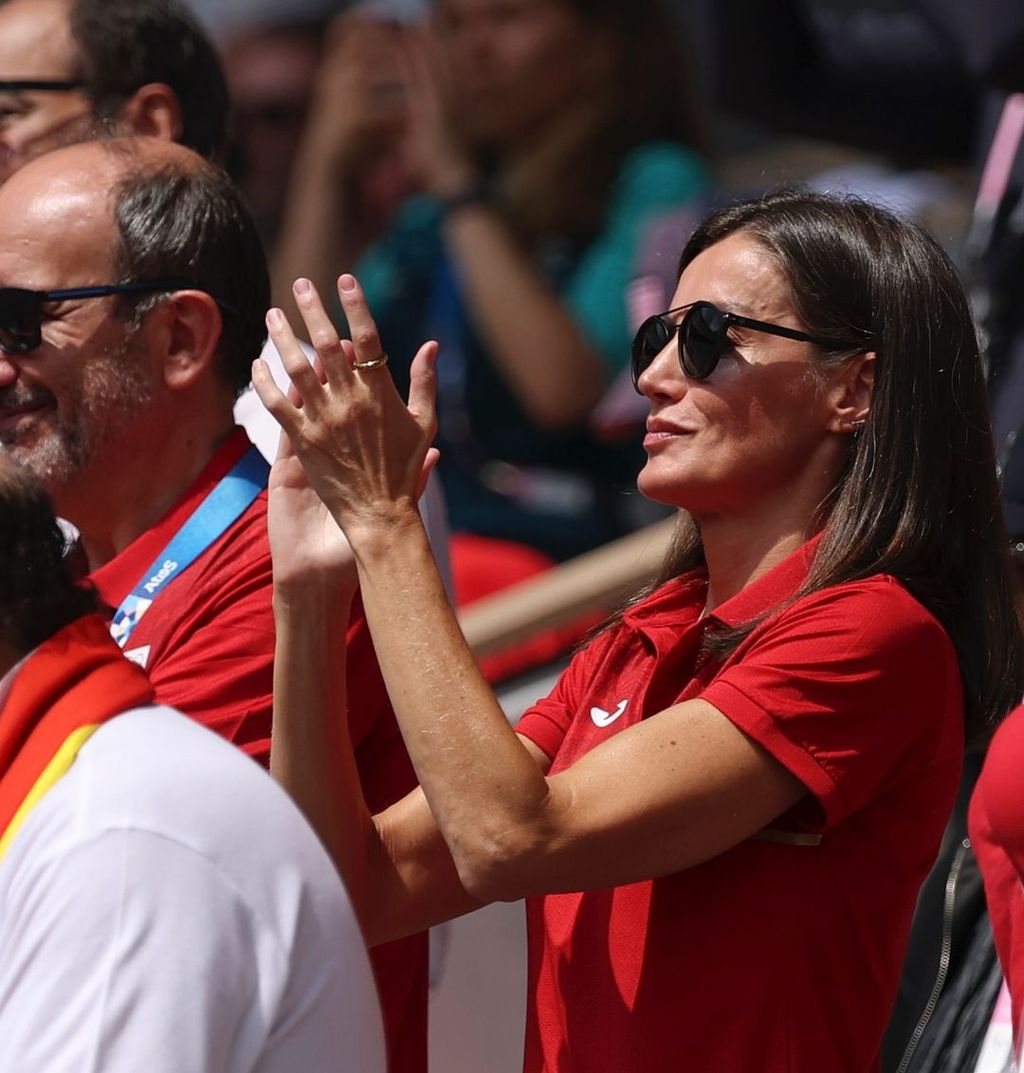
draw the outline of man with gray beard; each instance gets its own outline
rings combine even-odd
[[[89,141],[47,153],[25,165],[0,187],[0,443],[40,481],[60,515],[77,527],[84,570],[113,614],[111,631],[127,657],[147,670],[158,701],[178,708],[266,765],[270,741],[274,634],[266,511],[267,464],[234,421],[232,407],[263,344],[269,289],[265,259],[252,221],[224,172],[181,145],[156,138]],[[384,688],[360,608],[349,623],[351,720],[365,790],[378,810],[402,797],[415,782]],[[418,935],[372,951],[383,1006],[393,1072],[411,1073],[425,1064],[426,942]]]

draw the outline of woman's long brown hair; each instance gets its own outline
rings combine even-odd
[[[863,201],[787,189],[716,212],[697,229],[682,252],[680,272],[706,249],[735,231],[747,233],[775,256],[789,284],[794,307],[808,332],[828,338],[864,338],[877,355],[873,400],[865,427],[852,439],[846,468],[817,521],[823,531],[815,562],[797,597],[840,583],[880,573],[894,575],[942,623],[955,646],[964,683],[966,729],[970,740],[982,739],[1020,699],[1024,690],[1024,644],[1000,503],[986,392],[975,328],[964,289],[948,256],[923,230]],[[656,586],[704,562],[698,527],[685,514]],[[720,653],[733,649],[758,623],[754,622],[709,640]],[[819,354],[825,364],[842,363],[856,350]]]

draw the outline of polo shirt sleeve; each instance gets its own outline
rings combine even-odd
[[[547,697],[539,700],[525,712],[515,727],[516,731],[539,747],[549,759],[554,759],[592,681],[595,667],[601,664],[617,634],[617,630],[606,630],[576,654]]]
[[[826,829],[862,807],[904,774],[925,766],[949,745],[951,733],[962,743],[963,687],[954,648],[943,628],[904,588],[891,578],[878,577],[826,589],[800,600],[750,635],[735,659],[700,695],[801,780],[819,804]]]

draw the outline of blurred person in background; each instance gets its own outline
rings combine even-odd
[[[222,48],[224,68],[231,94],[230,129],[226,152],[228,170],[238,185],[268,250],[275,248],[288,189],[296,167],[296,156],[304,135],[311,100],[318,76],[331,82],[350,78],[353,63],[363,64],[381,59],[360,49],[333,57],[330,64],[321,66],[325,34],[330,23],[325,13],[310,10],[304,19],[298,11],[291,19],[285,11],[267,11],[253,24],[235,20]],[[280,431],[250,388],[237,400],[234,414],[267,459],[274,459]],[[430,480],[420,504],[429,527],[441,568],[451,586],[446,510],[441,485],[436,477]],[[271,343],[263,355],[283,386],[287,379]],[[408,190],[404,185],[396,194],[385,199],[390,210]],[[362,114],[366,102],[355,103],[354,114]],[[348,45],[361,46],[362,40],[347,38]],[[371,25],[383,28],[386,24],[374,19]]]
[[[389,351],[405,357],[425,335],[441,342],[439,470],[448,500],[456,593],[463,603],[621,535],[633,526],[628,489],[638,461],[638,435],[623,443],[602,443],[589,426],[593,409],[626,361],[631,333],[625,298],[635,247],[649,218],[692,197],[707,181],[701,125],[675,23],[658,0],[437,0],[427,34],[381,19],[353,16],[340,27],[297,168],[274,276],[277,301],[287,302],[292,279],[305,275],[326,294],[339,268],[357,264]],[[408,382],[407,368],[391,363],[401,391]]]
[[[205,157],[218,158],[225,144],[228,101],[226,85],[216,51],[185,7],[171,0],[8,0],[0,5],[0,182],[36,156],[58,147],[106,133],[151,135],[181,142]]]
[[[685,245],[672,308],[643,323],[632,349],[633,379],[650,406],[640,491],[681,512],[677,541],[657,582],[579,652],[557,685],[512,730],[475,666],[438,582],[413,504],[434,452],[437,344],[427,342],[416,355],[407,407],[382,372],[382,343],[355,278],[342,275],[338,290],[354,339],[340,342],[307,280],[294,293],[324,364],[324,378],[311,372],[278,309],[267,320],[299,396],[288,401],[257,363],[253,380],[296,452],[279,458],[270,511],[278,631],[272,769],[296,795],[345,874],[370,942],[494,901],[529,897],[530,990],[525,1069],[727,1073],[743,1070],[875,1073],[919,886],[931,865],[958,786],[965,738],[986,734],[1016,702],[1024,683],[1024,646],[1011,592],[981,364],[967,298],[946,253],[922,230],[864,202],[785,190],[711,215]],[[366,809],[332,714],[344,694],[343,674],[323,657],[354,592],[353,563],[382,669],[421,787],[381,816]]]
[[[242,192],[258,226],[265,245],[272,256],[294,163],[302,138],[317,79],[328,20],[281,20],[241,28],[220,47],[231,98],[230,137],[227,168]]]

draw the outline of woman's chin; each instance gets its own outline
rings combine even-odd
[[[686,509],[681,501],[682,491],[677,482],[666,481],[660,474],[649,472],[651,468],[649,462],[640,473],[637,479],[637,489],[646,498],[669,507]]]

